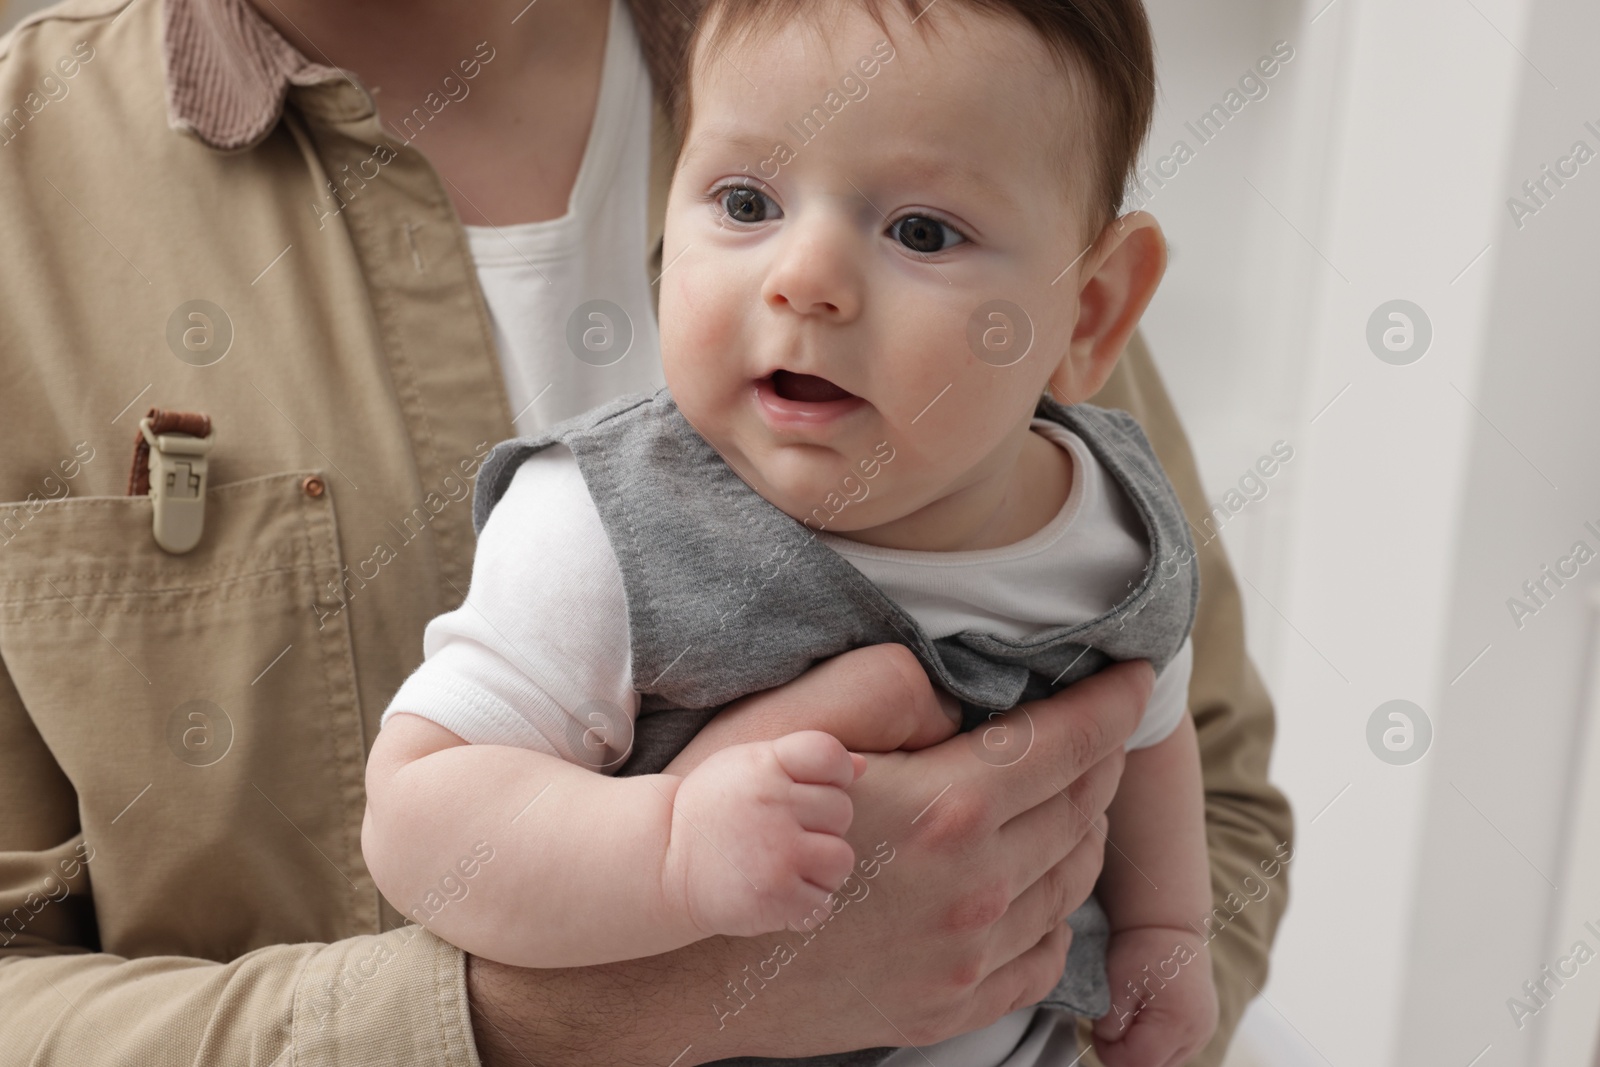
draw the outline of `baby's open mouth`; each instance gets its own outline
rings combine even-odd
[[[777,369],[770,377],[774,392],[782,399],[805,403],[823,403],[851,399],[855,396],[822,377]]]

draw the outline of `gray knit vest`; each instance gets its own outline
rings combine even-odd
[[[1017,640],[970,630],[932,641],[921,626],[803,523],[788,516],[749,487],[683,416],[665,388],[653,394],[629,395],[560,423],[538,436],[503,442],[492,451],[478,474],[472,516],[479,532],[524,459],[558,441],[571,449],[609,537],[623,580],[632,648],[633,686],[642,699],[630,752],[618,775],[658,773],[721,708],[738,698],[789,682],[820,660],[866,645],[895,642],[911,647],[934,682],[962,701],[965,731],[981,725],[991,714],[1050,694],[1121,660],[1148,659],[1159,672],[1179,650],[1191,627],[1199,592],[1194,549],[1180,504],[1142,430],[1128,413],[1040,398],[1036,413],[1076,433],[1133,504],[1147,531],[1152,560],[1122,602],[1099,618]],[[1093,896],[1068,918],[1073,934],[1063,977],[1042,1004],[1094,1019],[1111,1007],[1105,964],[1109,922]],[[738,1059],[718,1063],[872,1067],[896,1050],[883,1046],[802,1059]]]

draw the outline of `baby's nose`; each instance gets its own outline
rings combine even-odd
[[[792,231],[771,268],[763,286],[764,300],[774,309],[821,317],[830,321],[847,321],[859,314],[861,303],[862,267],[852,241],[831,226],[817,225],[802,231]]]

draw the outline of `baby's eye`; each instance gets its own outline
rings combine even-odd
[[[778,217],[782,214],[770,197],[759,190],[748,186],[730,186],[721,190],[718,198],[719,204],[726,216],[733,221],[741,223],[755,223]]]
[[[891,224],[890,234],[910,250],[924,254],[936,253],[954,245],[965,242],[965,237],[949,225],[929,216],[908,215]]]

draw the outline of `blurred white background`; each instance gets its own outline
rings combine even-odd
[[[1600,967],[1566,961],[1578,940],[1600,952],[1600,876],[1600,798],[1580,787],[1600,766],[1587,752],[1597,565],[1530,601],[1520,588],[1584,542],[1600,551],[1600,490],[1596,295],[1600,293],[1600,162],[1583,165],[1560,186],[1542,176],[1581,141],[1600,153],[1600,7],[1591,0],[1213,0],[1152,0],[1162,93],[1150,158],[1182,139],[1197,151],[1149,201],[1173,244],[1171,269],[1146,322],[1153,349],[1175,393],[1215,503],[1280,439],[1295,455],[1223,528],[1242,579],[1251,645],[1278,703],[1279,729],[1272,776],[1295,803],[1299,841],[1272,974],[1234,1047],[1241,1063],[1495,1067],[1593,1064],[1600,1025]],[[1368,749],[1367,719],[1391,699],[1414,701],[1432,722],[1432,747],[1411,765],[1389,765]],[[1408,366],[1382,362],[1367,344],[1368,317],[1395,298],[1418,304],[1432,324],[1432,345]],[[1203,147],[1189,128],[1280,40],[1295,57]],[[1534,1000],[1522,989],[1548,965],[1575,974]],[[1516,620],[1506,602],[1514,595],[1539,611]],[[1520,186],[1543,178],[1542,207]],[[1539,209],[1514,220],[1508,197]]]
[[[1223,535],[1241,577],[1252,648],[1277,700],[1279,732],[1272,773],[1298,813],[1290,904],[1267,983],[1234,1044],[1238,1065],[1371,1067],[1591,1067],[1600,1030],[1600,966],[1571,959],[1576,941],[1600,953],[1600,868],[1600,750],[1600,731],[1590,732],[1598,564],[1530,602],[1521,589],[1583,541],[1600,551],[1600,447],[1600,158],[1557,185],[1542,176],[1581,141],[1600,154],[1600,3],[1577,0],[1148,0],[1158,39],[1161,97],[1149,158],[1153,164],[1181,138],[1195,154],[1148,196],[1172,243],[1171,269],[1147,318],[1147,333],[1191,432],[1211,499],[1228,508]],[[1417,762],[1391,766],[1369,749],[1366,724],[1379,705],[1398,698],[1418,704],[1432,724],[1432,744]],[[1382,303],[1410,300],[1432,324],[1427,352],[1406,366],[1381,362],[1367,342],[1368,319]],[[1294,55],[1204,145],[1190,129],[1281,41]],[[1238,483],[1281,440],[1294,454],[1269,480]],[[1540,610],[1516,622],[1506,603],[1513,596]],[[11,3],[0,29],[42,4]],[[1558,984],[1540,973],[1547,966],[1577,973]],[[1508,197],[1539,209],[1514,220]],[[1520,188],[1543,179],[1542,207]],[[1522,984],[1544,980],[1546,994],[1532,1000]],[[1535,1010],[1513,1018],[1510,997]]]

